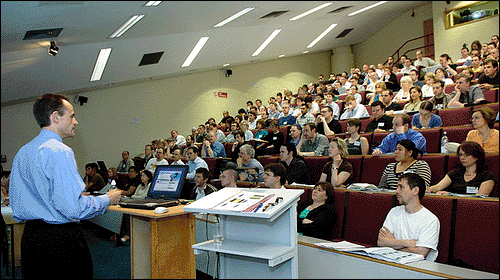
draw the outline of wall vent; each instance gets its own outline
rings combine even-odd
[[[42,39],[49,38],[53,38],[59,36],[60,32],[64,29],[62,28],[56,28],[54,29],[53,29],[31,30],[27,31],[23,40]]]
[[[288,10],[284,11],[274,11],[261,17],[261,19],[270,18],[275,18],[280,16],[290,11]]]
[[[160,52],[145,54],[141,60],[138,66],[142,66],[146,65],[157,64],[161,58],[164,52],[165,51],[162,51]]]
[[[348,28],[350,29],[345,29],[335,38],[342,38],[344,37],[354,29],[352,28]]]
[[[344,6],[339,8],[338,8],[329,12],[330,13],[338,13],[354,6]]]

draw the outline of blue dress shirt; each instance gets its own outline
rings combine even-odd
[[[217,141],[214,142],[214,143],[210,145],[211,148],[213,152],[213,157],[226,157],[226,153],[224,145]],[[205,151],[207,154],[208,157],[208,151]]]
[[[202,159],[202,158],[198,157],[193,161],[188,161],[187,165],[189,166],[188,173],[185,178],[192,179],[194,178],[196,174],[195,173],[196,169],[203,167],[209,170],[208,164]]]
[[[13,212],[13,218],[19,222],[40,219],[51,224],[60,224],[92,218],[105,212],[110,200],[107,195],[97,196],[82,196],[85,185],[78,171],[73,150],[62,142],[62,138],[56,133],[47,129],[42,129],[39,135],[20,149],[14,158],[11,172],[10,201]]]
[[[381,143],[376,149],[380,149],[384,154],[389,153],[393,153],[395,150],[398,141],[405,139],[408,139],[415,143],[416,147],[426,153],[426,140],[424,136],[420,132],[410,129],[405,133],[396,134],[393,132],[389,134],[383,139]]]

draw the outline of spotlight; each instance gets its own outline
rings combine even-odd
[[[59,49],[60,48],[56,46],[55,41],[51,41],[50,44],[49,51],[48,49],[48,54],[53,56],[57,55]]]
[[[80,106],[83,106],[84,103],[87,103],[88,99],[88,97],[83,96],[79,96],[78,99],[79,103],[80,101]]]

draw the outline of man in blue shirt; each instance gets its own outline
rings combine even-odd
[[[217,141],[217,137],[212,130],[208,134],[208,139],[204,139],[203,144],[201,148],[201,156],[204,157],[226,157],[226,153],[224,145]]]
[[[45,94],[36,101],[33,108],[35,118],[42,129],[39,135],[20,149],[13,160],[11,176],[10,199],[14,219],[20,222],[26,221],[24,232],[21,243],[21,254],[23,262],[22,273],[24,278],[34,278],[44,274],[62,278],[76,277],[83,278],[93,277],[93,269],[91,255],[78,223],[80,220],[89,219],[104,213],[109,204],[117,204],[122,194],[122,190],[113,190],[104,195],[98,196],[86,196],[82,194],[85,188],[85,184],[78,172],[73,150],[61,141],[67,137],[74,137],[75,133],[74,127],[78,124],[75,118],[75,112],[67,97],[54,94]]]
[[[389,134],[384,138],[379,146],[373,151],[372,155],[376,156],[389,153],[394,153],[397,142],[404,139],[408,139],[415,143],[416,147],[426,153],[426,140],[424,136],[419,132],[411,129],[411,117],[404,113],[402,114],[396,114],[393,119],[393,132]]]
[[[280,128],[281,126],[292,125],[296,123],[296,119],[290,111],[290,105],[287,103],[289,102],[284,102],[282,106],[282,111],[280,114],[279,120],[279,124]]]
[[[186,157],[188,161],[187,164],[189,166],[188,173],[186,176],[187,181],[188,180],[193,180],[195,176],[195,172],[197,168],[203,167],[207,169],[209,169],[208,165],[202,158],[198,157],[198,153],[199,151],[197,147],[195,146],[191,146],[187,148]]]

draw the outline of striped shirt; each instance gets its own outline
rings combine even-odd
[[[395,189],[397,188],[398,180],[401,175],[405,173],[415,173],[420,175],[424,179],[426,187],[430,185],[431,179],[431,170],[427,162],[423,160],[417,160],[410,166],[404,171],[399,173],[396,172],[396,166],[398,162],[393,162],[388,164],[382,174],[381,179],[379,183],[379,188],[384,188]]]

